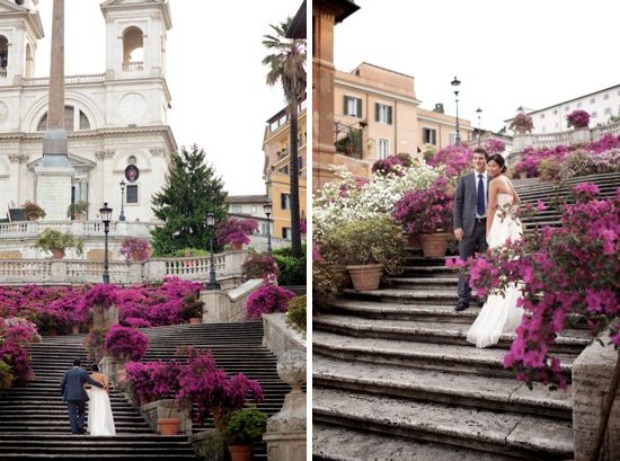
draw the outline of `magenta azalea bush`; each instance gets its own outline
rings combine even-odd
[[[569,381],[562,371],[560,360],[550,354],[550,347],[560,332],[569,326],[569,319],[586,325],[594,339],[607,330],[616,349],[620,349],[620,292],[617,285],[620,263],[620,187],[613,198],[603,200],[597,199],[598,187],[592,184],[582,184],[574,188],[578,203],[562,205],[562,228],[544,227],[527,235],[523,240],[489,251],[486,256],[463,263],[458,260],[450,261],[449,265],[468,268],[470,272],[470,285],[483,297],[490,291],[502,291],[508,283],[518,283],[522,290],[522,296],[517,304],[526,311],[520,326],[516,330],[516,338],[504,360],[504,366],[515,371],[517,377],[530,385],[535,381],[565,389]]]
[[[589,113],[581,109],[577,109],[572,112],[566,116],[568,127],[581,128],[588,127],[590,119]]]
[[[231,244],[235,243],[246,244],[250,243],[249,236],[258,230],[258,223],[252,219],[244,219],[230,218],[224,221],[220,221],[216,227],[215,234],[216,239],[219,245]]]
[[[404,176],[403,169],[412,167],[413,163],[411,156],[405,153],[399,153],[399,154],[387,156],[386,158],[375,161],[371,168],[371,172],[381,176],[385,176],[392,174],[399,176]]]
[[[259,253],[252,251],[244,262],[241,267],[242,274],[248,279],[253,278],[263,278],[270,274],[274,274],[279,277],[280,271],[275,258],[271,255],[267,253]]]
[[[134,361],[138,361],[144,356],[148,349],[149,343],[148,337],[143,333],[131,327],[125,327],[115,323],[109,330],[105,336],[104,347],[114,358],[128,359]]]
[[[144,261],[149,258],[151,253],[150,242],[145,239],[135,238],[131,237],[124,240],[122,244],[120,249],[120,253],[124,256],[126,261]]]
[[[270,283],[267,283],[251,294],[248,298],[246,306],[246,319],[260,319],[262,314],[281,312],[286,312],[288,308],[288,301],[295,297],[295,293],[290,290],[280,287]]]
[[[149,403],[158,400],[170,398],[174,398],[179,390],[179,376],[182,370],[181,364],[177,360],[172,360],[167,362],[159,361],[144,363],[132,361],[127,363],[125,367],[127,380],[133,393],[141,404]]]
[[[394,206],[393,215],[394,219],[403,226],[409,238],[413,238],[423,234],[439,232],[451,232],[454,201],[454,188],[446,176],[438,176],[433,182],[428,189],[413,190],[405,194]]]
[[[40,343],[42,339],[33,323],[23,318],[11,317],[6,318],[0,318],[0,390],[7,389],[11,387],[14,383],[23,384],[33,379],[34,374],[31,368],[30,358],[28,352],[29,346],[34,343]]]
[[[533,122],[531,116],[526,114],[520,111],[513,119],[508,129],[514,130],[518,134],[531,133],[534,127]]]
[[[486,141],[485,140],[483,147],[489,156],[490,155],[503,152],[505,149],[506,145],[503,141],[495,139],[490,139]]]
[[[427,162],[431,166],[435,167],[445,164],[446,168],[445,172],[447,176],[456,177],[468,170],[472,168],[471,164],[473,156],[473,150],[463,145],[451,145],[437,151]]]

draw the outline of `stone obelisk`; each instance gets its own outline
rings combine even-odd
[[[35,173],[37,177],[36,188],[36,201],[46,212],[46,220],[62,220],[67,219],[66,212],[68,206],[71,202],[71,185],[74,172],[68,157],[68,143],[65,129],[64,72],[64,0],[53,0],[53,11],[50,74],[49,83],[49,104],[47,118],[47,128],[43,140],[43,158],[35,169]]]

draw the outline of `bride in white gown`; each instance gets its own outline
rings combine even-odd
[[[523,234],[521,223],[508,212],[503,218],[501,211],[514,204],[520,203],[520,199],[510,180],[503,174],[506,170],[504,158],[499,153],[489,157],[487,161],[487,172],[493,178],[489,186],[489,193],[487,215],[487,241],[491,249],[505,244],[508,240],[515,241],[520,239]],[[474,344],[480,348],[486,347],[497,343],[502,333],[513,333],[516,327],[520,324],[524,310],[516,306],[517,300],[520,296],[521,292],[515,284],[509,284],[504,294],[490,294],[477,318],[467,333],[467,341]]]
[[[95,380],[102,383],[104,387],[100,388],[93,386],[86,391],[89,397],[88,410],[88,433],[92,436],[111,436],[116,435],[115,426],[108,393],[109,387],[107,379],[99,370],[98,365],[93,364],[91,377]]]

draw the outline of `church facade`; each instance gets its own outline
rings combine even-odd
[[[63,195],[72,197],[66,206],[79,202],[88,202],[87,220],[95,220],[104,202],[114,209],[115,218],[121,209],[121,199],[127,221],[152,222],[151,197],[163,187],[171,156],[178,148],[167,121],[171,98],[166,82],[166,36],[172,26],[168,0],[109,0],[101,3],[100,7],[106,26],[106,69],[102,74],[65,76],[65,128],[68,140],[68,156],[71,164],[70,195],[63,191]],[[40,203],[55,192],[40,176],[40,166],[43,156],[42,143],[46,128],[49,93],[49,78],[35,78],[35,52],[44,32],[37,8],[38,0],[0,0],[0,219],[11,208],[18,208],[26,202]],[[70,218],[57,212],[45,220],[61,220]]]

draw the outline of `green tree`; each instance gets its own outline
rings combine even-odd
[[[287,110],[290,123],[290,137],[289,168],[290,180],[292,252],[294,257],[302,257],[300,224],[299,187],[298,134],[298,106],[306,95],[306,40],[286,38],[286,34],[292,22],[292,18],[288,17],[286,22],[270,26],[276,34],[263,36],[263,45],[273,53],[266,56],[262,61],[269,69],[266,79],[267,84],[273,86],[280,80],[288,106]]]
[[[226,198],[227,194],[223,189],[223,183],[221,177],[217,177],[214,168],[206,163],[204,150],[193,144],[191,151],[186,150],[185,147],[173,155],[167,178],[167,183],[161,191],[155,195],[152,201],[152,208],[156,217],[165,224],[161,227],[151,230],[153,251],[156,256],[169,255],[182,248],[195,248],[208,249],[211,232],[205,225],[205,217],[207,212],[211,211],[215,213],[216,223],[227,216]]]

